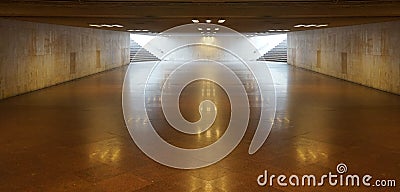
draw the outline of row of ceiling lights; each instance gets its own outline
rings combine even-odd
[[[120,28],[124,27],[123,25],[117,24],[89,24],[90,27],[97,27],[99,28],[104,27],[111,28],[115,27]]]
[[[217,26],[215,29],[214,27],[214,31],[219,31],[219,29]],[[211,31],[211,28],[205,28],[206,31]],[[198,28],[199,31],[203,31],[203,28]]]
[[[217,27],[213,28],[213,31],[212,28],[208,27],[207,27],[204,29],[200,27],[198,29],[203,36],[208,36],[206,37],[214,36],[212,35],[217,33],[217,31],[221,30]]]
[[[227,20],[223,19],[220,19],[216,22],[220,24],[221,24],[225,22]],[[192,19],[192,22],[195,23],[200,23],[200,20],[196,19]],[[212,20],[210,19],[206,19],[205,22],[208,23],[212,23]]]
[[[89,24],[90,27],[95,27],[100,28],[104,27],[111,28],[117,27],[118,28],[122,28],[125,26],[118,24]],[[149,30],[145,29],[129,29],[126,31],[131,32],[149,32]]]
[[[130,32],[149,32],[149,30],[145,29],[130,29],[126,31]]]
[[[271,32],[288,32],[291,30],[285,29],[272,29],[267,31]]]
[[[90,27],[95,27],[99,28],[104,27],[111,28],[115,27],[119,28],[123,28],[125,26],[118,24],[89,24]],[[322,27],[326,27],[329,25],[327,24],[299,24],[294,26],[295,28],[306,27],[304,28],[314,27],[318,27],[316,28]],[[131,32],[149,32],[149,30],[145,29],[129,29],[126,31]],[[198,28],[198,30],[202,32],[200,33],[204,35],[206,34],[204,33],[211,34],[211,29],[212,28],[205,28],[205,30],[206,32],[203,31],[203,28]],[[271,29],[267,31],[270,32],[288,32],[291,30],[285,29]],[[219,19],[217,22],[221,24],[225,22],[225,19]],[[197,19],[193,19],[192,22],[194,23],[198,23],[201,22]],[[206,23],[210,23],[213,21],[210,19],[206,19],[205,21]],[[214,33],[214,34],[220,29],[218,28],[214,28],[214,30],[212,33]],[[247,35],[245,36],[249,36],[251,35]]]
[[[306,28],[313,27],[326,27],[329,25],[327,24],[300,24],[293,26],[296,28],[304,27]]]

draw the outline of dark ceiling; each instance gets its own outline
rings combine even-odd
[[[292,31],[312,29],[314,28],[298,28],[292,27],[299,24],[329,24],[329,27],[353,25],[394,20],[400,19],[400,0],[363,1],[357,0],[271,0],[267,1],[251,0],[194,0],[190,1],[174,0],[143,1],[135,0],[20,0],[1,0],[0,5],[0,16],[4,18],[10,18],[22,20],[85,27],[89,27],[89,24],[119,24],[125,26],[120,28],[104,28],[112,30],[147,29],[153,32],[160,32],[178,25],[190,23],[195,18],[202,22],[206,19],[212,19],[213,23],[218,19],[222,18],[227,21],[222,24],[241,32],[265,32],[272,29],[288,29]]]

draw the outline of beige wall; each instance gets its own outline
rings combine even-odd
[[[0,45],[0,99],[39,89],[92,74],[124,65],[129,63],[129,33],[94,29],[73,27],[17,21],[13,20],[0,19],[0,36],[1,40]]]
[[[350,81],[378,89],[398,94],[400,93],[400,21],[390,22],[343,27],[312,30],[300,32],[292,32],[288,34],[288,63],[303,68]]]

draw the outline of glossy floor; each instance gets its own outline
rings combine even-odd
[[[296,191],[373,191],[398,191],[399,187],[377,188],[330,186],[326,180],[324,187],[280,187],[275,180],[272,186],[259,187],[256,180],[266,170],[271,174],[297,175],[312,174],[319,177],[330,172],[337,174],[336,167],[339,163],[345,163],[348,169],[347,173],[361,175],[370,174],[374,179],[399,179],[400,172],[400,96],[383,92],[326,76],[282,64],[271,63],[270,67],[276,84],[277,100],[277,113],[274,125],[266,142],[256,154],[250,156],[247,152],[259,115],[259,108],[256,101],[249,96],[251,105],[251,117],[248,131],[239,145],[232,153],[220,162],[205,168],[193,170],[179,170],[163,166],[150,159],[139,150],[133,142],[125,125],[122,112],[121,101],[122,85],[126,67],[117,69],[38,91],[0,101],[0,191]],[[207,97],[192,97],[205,85],[214,90],[209,99],[216,101],[219,112],[215,125],[198,138],[184,137],[173,131],[161,116],[158,100],[149,101],[151,122],[164,139],[175,145],[190,148],[202,147],[213,142],[225,131],[229,117],[229,102],[222,89],[212,83],[199,81],[191,84],[184,90],[180,100],[182,115],[192,122],[199,118],[199,113],[191,113],[198,110],[198,102],[193,102]],[[242,74],[245,81],[247,76]],[[249,77],[247,81],[254,81]]]

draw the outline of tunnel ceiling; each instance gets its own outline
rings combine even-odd
[[[307,28],[302,27],[298,28],[293,27],[299,24],[328,24],[328,27],[343,26],[388,21],[400,19],[400,1],[391,0],[371,1],[349,0],[287,0],[283,1],[275,0],[264,1],[254,0],[194,0],[190,1],[174,0],[142,1],[134,0],[19,0],[1,0],[0,5],[0,16],[4,18],[11,18],[21,20],[84,27],[89,27],[89,24],[119,24],[125,27],[101,28],[112,30],[147,29],[153,32],[159,32],[178,25],[190,23],[192,19],[199,19],[201,23],[206,19],[212,19],[213,23],[222,18],[227,21],[222,24],[241,32],[263,32],[276,29],[287,29],[293,31],[315,29],[311,27]]]

